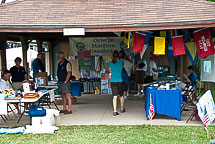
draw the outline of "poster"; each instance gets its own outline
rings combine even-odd
[[[112,61],[112,55],[108,55],[110,56],[106,56],[106,63],[110,63],[108,62]]]
[[[91,55],[112,55],[113,51],[116,50],[125,49],[126,47],[123,41],[124,41],[124,37],[79,37],[73,38],[75,37],[70,37],[69,40],[71,52],[71,55],[73,55],[77,56],[77,51],[89,51]],[[85,53],[84,55],[86,56],[87,54]]]
[[[215,82],[215,57],[214,57],[215,55],[210,55],[212,56],[209,56],[205,58],[200,59],[201,69],[200,76],[200,80],[204,82]]]

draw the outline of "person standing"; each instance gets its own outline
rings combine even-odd
[[[111,86],[113,98],[113,116],[116,116],[120,114],[117,111],[117,99],[119,95],[120,97],[121,109],[121,113],[125,112],[124,103],[124,99],[123,92],[124,87],[123,83],[122,74],[123,66],[124,64],[122,60],[119,60],[119,55],[118,51],[114,51],[112,61],[108,63],[110,74],[111,72]]]
[[[61,51],[58,54],[58,59],[59,61],[57,70],[58,84],[59,92],[61,95],[63,102],[63,110],[60,111],[60,113],[68,114],[72,114],[71,106],[72,104],[71,95],[70,97],[71,86],[70,79],[72,71],[72,67],[70,62],[65,58],[65,53]],[[66,105],[68,101],[68,109],[67,111]]]
[[[128,90],[131,74],[131,73],[133,65],[130,60],[128,56],[126,56],[125,52],[121,50],[119,52],[119,56],[122,61],[123,59],[124,64],[123,73],[122,71],[122,76],[124,84],[124,99],[126,99],[128,94]]]
[[[147,68],[147,64],[146,60],[141,58],[140,54],[138,54],[138,58],[136,66],[136,74],[135,72],[137,86],[138,90],[136,95],[133,96],[137,96],[142,97],[144,96],[144,91],[141,95],[141,89],[144,90],[143,86],[146,75]]]
[[[153,75],[154,75],[158,76],[158,72],[163,72],[165,69],[158,70],[157,65],[155,62],[155,58],[154,60],[151,56],[149,64],[150,72],[150,81],[153,82],[154,80],[153,79]]]
[[[23,60],[19,57],[18,57],[14,60],[15,62],[15,66],[13,66],[10,70],[12,77],[11,82],[12,80],[12,86],[14,90],[22,88],[21,87],[22,83],[25,79],[26,73],[25,68],[20,65],[22,61]]]
[[[38,74],[40,72],[45,72],[45,67],[42,61],[43,57],[43,54],[42,53],[38,53],[37,56],[37,58],[33,60],[32,65],[33,75],[33,79],[35,83],[36,74]]]

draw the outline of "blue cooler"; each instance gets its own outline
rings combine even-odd
[[[71,92],[72,96],[81,96],[81,83],[79,82],[72,82],[71,85]]]

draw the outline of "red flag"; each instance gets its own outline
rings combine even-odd
[[[215,54],[214,44],[213,43],[210,31],[210,29],[205,29],[203,30],[202,30],[194,32],[194,38],[198,53],[200,59],[201,58],[202,58]]]
[[[132,52],[141,53],[142,53],[142,51],[144,47],[144,43],[146,36],[147,35],[143,35],[141,34],[135,33],[134,36],[133,45]]]
[[[172,37],[172,41],[173,51],[173,55],[175,56],[182,55],[186,54],[184,45],[184,41],[183,36],[178,36],[176,37]]]

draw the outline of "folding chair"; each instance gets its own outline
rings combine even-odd
[[[17,118],[17,116],[14,111],[15,110],[17,110],[17,108],[13,109],[10,105],[11,104],[6,105],[8,106],[8,113],[12,112],[15,117]],[[15,104],[14,106],[16,107]]]
[[[195,104],[195,108],[194,106],[192,114],[188,117],[188,118],[186,122],[187,123],[192,120],[196,113],[197,114],[198,113],[196,104],[197,104],[199,100],[201,97],[200,93],[201,95],[201,92],[200,92],[197,97],[197,101],[193,101],[193,104]]]
[[[43,106],[48,106],[49,108],[50,110],[51,108],[51,104],[53,103],[57,110],[59,110],[59,109],[54,101],[51,101],[51,98],[49,93],[48,93],[44,95],[39,101],[38,105]]]
[[[6,116],[4,115],[0,115],[0,116],[5,123],[8,122],[5,120],[8,120]]]
[[[189,84],[184,88],[184,89],[182,93],[182,96],[185,97],[186,97],[186,101],[183,102],[181,108],[181,114],[185,109],[186,107],[190,106],[194,106],[195,104],[194,105],[196,98],[196,88],[193,86]]]

